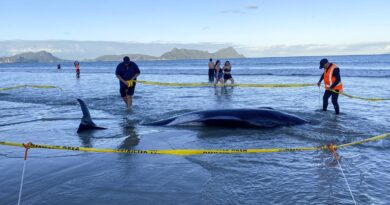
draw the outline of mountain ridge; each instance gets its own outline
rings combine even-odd
[[[245,56],[239,53],[232,47],[228,47],[221,49],[217,50],[214,54],[207,51],[191,49],[184,49],[174,48],[170,51],[166,52],[159,57],[147,55],[139,54],[129,54],[113,55],[109,55],[99,56],[91,61],[120,61],[125,56],[129,56],[133,60],[177,60],[194,59],[198,59],[221,58],[245,58]]]
[[[209,51],[190,49],[184,49],[174,48],[170,51],[166,52],[158,57],[149,55],[141,54],[130,54],[112,55],[108,55],[98,56],[97,58],[85,60],[95,62],[104,61],[122,61],[124,56],[129,56],[131,60],[178,60],[193,59],[226,58],[245,58],[245,56],[239,53],[232,47],[228,47],[220,49],[213,53],[207,52]],[[69,60],[65,60],[54,56],[50,53],[46,51],[39,51],[37,52],[26,52],[8,57],[0,57],[0,63],[45,63],[56,62],[71,61]]]
[[[0,63],[45,63],[58,62],[65,61],[61,59],[52,55],[51,53],[44,51],[40,51],[38,52],[27,52],[15,55],[8,57],[0,57]]]

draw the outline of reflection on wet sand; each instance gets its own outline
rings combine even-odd
[[[131,149],[137,145],[138,145],[140,141],[139,136],[134,126],[124,126],[123,129],[123,133],[126,137],[123,141],[118,147],[118,149]]]
[[[218,87],[215,87],[215,95],[218,96],[222,96],[224,95],[229,96],[233,94],[234,87],[232,86],[222,86]]]
[[[92,144],[93,140],[91,139],[115,138],[121,138],[125,136],[126,138],[118,145],[118,149],[130,149],[139,144],[140,139],[135,127],[133,123],[132,123],[127,120],[124,120],[126,121],[120,123],[119,126],[121,129],[123,134],[119,136],[108,136],[103,137],[101,136],[97,136],[97,133],[102,131],[96,130],[90,130],[84,131],[80,133],[77,133],[80,140],[82,146],[91,148],[94,145]]]

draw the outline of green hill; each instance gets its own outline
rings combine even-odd
[[[8,57],[4,57],[0,58],[0,63],[42,63],[55,62],[59,62],[63,61],[63,60],[56,57],[52,55],[52,54],[45,51],[42,51],[38,52],[29,52],[23,53]]]

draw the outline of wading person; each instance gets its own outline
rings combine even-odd
[[[116,69],[116,76],[119,80],[120,88],[120,94],[128,109],[131,109],[132,105],[132,97],[134,94],[136,83],[134,82],[140,74],[140,71],[136,63],[132,62],[128,56],[123,57],[123,62],[119,63]]]
[[[224,84],[223,77],[223,71],[220,65],[220,60],[217,60],[214,66],[215,76],[216,80],[215,81],[215,85],[219,84],[218,83],[219,81],[222,85]]]
[[[80,76],[80,72],[79,63],[80,62],[76,61],[74,63],[76,74],[76,78],[79,78]]]
[[[327,59],[322,59],[320,62],[320,69],[324,68],[324,72],[317,84],[319,87],[322,80],[324,80],[325,90],[325,92],[323,96],[323,111],[326,111],[328,106],[328,100],[331,95],[332,97],[332,103],[334,107],[336,114],[339,114],[339,108],[338,99],[339,93],[342,93],[343,87],[341,80],[339,67],[335,64],[334,63],[330,63]]]
[[[229,61],[226,61],[223,67],[223,71],[224,75],[223,77],[224,79],[224,83],[226,83],[229,79],[231,82],[231,84],[234,84],[234,80],[231,74],[231,69],[232,67]]]
[[[210,58],[208,64],[208,72],[209,82],[213,82],[214,80],[214,71],[215,73],[214,68],[214,64],[212,60],[212,58]]]

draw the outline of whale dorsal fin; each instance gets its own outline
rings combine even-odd
[[[84,101],[80,99],[77,99],[77,100],[79,103],[80,104],[83,115],[83,117],[81,119],[81,123],[88,124],[96,126],[92,120],[90,114],[89,110]]]
[[[81,132],[85,130],[94,129],[107,129],[105,128],[96,126],[96,124],[92,121],[89,110],[88,109],[84,101],[80,99],[77,99],[77,100],[79,103],[80,104],[83,115],[83,116],[81,119],[81,121],[79,127],[77,131],[77,133]]]

